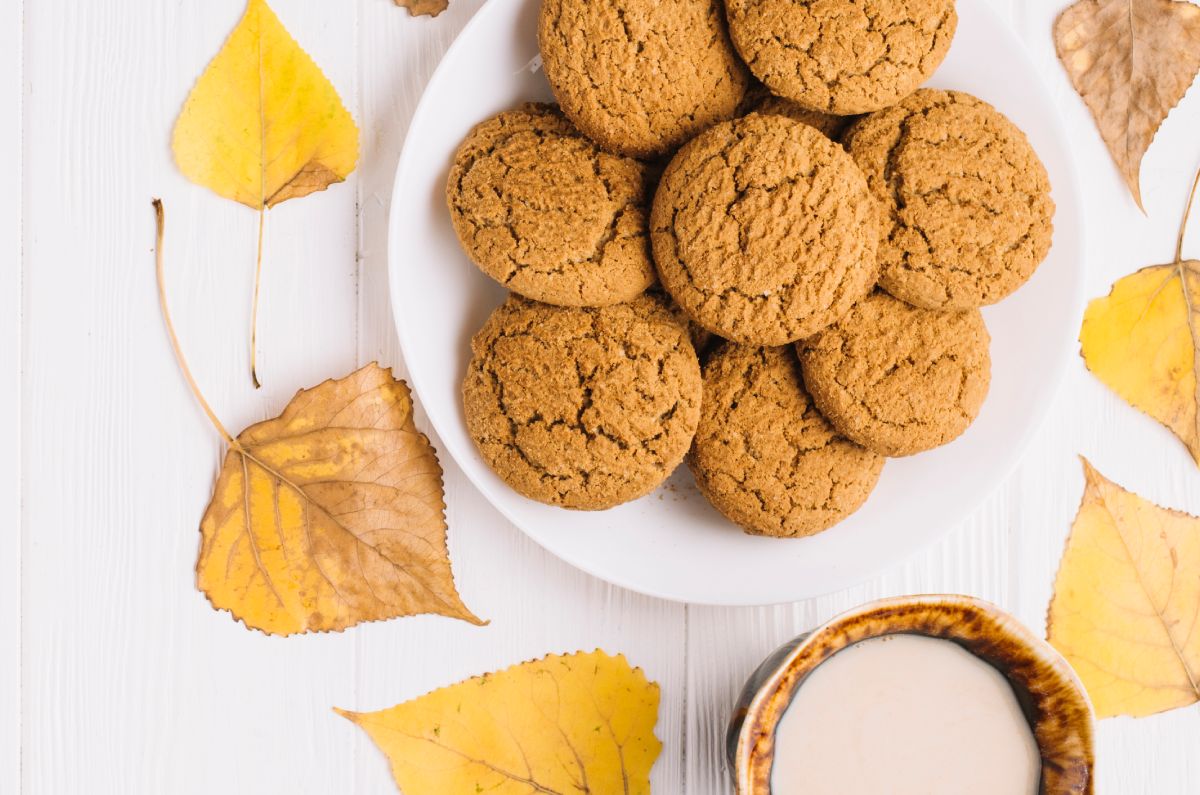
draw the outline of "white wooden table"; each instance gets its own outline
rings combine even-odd
[[[652,776],[656,793],[702,795],[729,791],[721,747],[728,710],[746,674],[776,644],[852,605],[883,595],[953,590],[989,598],[1041,629],[1059,556],[1083,486],[1076,453],[1086,454],[1108,476],[1160,503],[1200,514],[1200,475],[1181,446],[1073,363],[1047,423],[1010,479],[947,539],[877,578],[842,593],[792,605],[755,609],[719,609],[660,602],[604,584],[551,557],[501,518],[444,457],[450,540],[458,582],[468,605],[493,622],[485,629],[432,616],[369,624],[341,634],[278,639],[251,632],[211,608],[192,582],[198,520],[209,495],[222,446],[184,387],[162,329],[154,291],[150,197],[162,196],[168,213],[167,267],[176,323],[198,380],[231,430],[275,414],[295,390],[374,359],[404,372],[389,314],[385,249],[391,179],[409,118],[438,59],[481,1],[458,0],[438,19],[412,19],[388,0],[272,0],[277,14],[333,80],[362,129],[360,166],[346,184],[276,209],[268,220],[260,360],[265,389],[250,389],[245,356],[256,214],[186,182],[173,167],[168,147],[170,127],[191,85],[241,14],[243,0],[3,0],[0,9],[0,340],[0,794],[385,793],[394,791],[385,761],[359,730],[330,712],[332,706],[375,710],[465,677],[549,653],[596,648],[624,652],[664,688],[658,731],[666,746]],[[1193,90],[1163,128],[1142,172],[1147,218],[1130,201],[1089,118],[1054,57],[1049,26],[1065,0],[991,0],[1019,31],[1061,106],[1081,169],[1090,230],[1087,293],[1101,296],[1117,276],[1169,258],[1190,174],[1200,160],[1200,90]],[[1107,721],[1100,727],[1099,776],[1103,793],[1165,795],[1200,792],[1200,708],[1149,719]],[[1189,250],[1200,255],[1200,217]]]

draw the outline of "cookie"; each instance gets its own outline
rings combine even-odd
[[[832,140],[839,141],[848,128],[858,118],[854,116],[840,116],[807,109],[788,99],[768,94],[755,107],[755,111],[763,114],[784,116],[803,123],[816,129]]]
[[[753,74],[776,94],[792,100],[809,109],[840,115],[864,113],[887,107],[912,92],[937,69],[949,49],[957,24],[954,0],[726,0],[731,38]]]
[[[729,42],[721,0],[543,0],[539,25],[539,40],[544,71],[564,112],[579,129],[607,150],[642,158],[665,154],[714,123],[733,116],[746,88],[749,76]]]
[[[601,306],[632,299],[656,280],[650,254],[647,219],[650,181],[646,166],[636,160],[606,153],[579,133],[554,106],[530,103],[518,109],[501,113],[476,126],[460,146],[449,174],[446,193],[453,226],[465,251],[484,273],[516,293],[542,302],[567,306]]]
[[[1047,172],[1023,133],[990,104],[962,92],[921,89],[896,106],[859,120],[847,134],[846,147],[867,176],[871,189],[886,211],[879,251],[881,287],[907,302],[926,308],[968,309],[1000,301],[1026,282],[1048,253],[1051,244],[1054,209]]]
[[[604,509],[640,497],[662,483],[682,460],[691,443],[699,417],[702,388],[697,356],[679,322],[656,300],[648,296],[603,308],[565,308],[536,303],[514,296],[496,310],[472,341],[472,357],[462,389],[467,428],[486,462],[504,482],[523,495],[548,504],[583,510]]]
[[[859,303],[839,323],[796,345],[805,382],[818,408],[841,433],[870,450],[886,456],[907,456],[945,444],[962,434],[978,415],[990,384],[990,338],[979,311],[946,312],[913,307],[878,290]]]
[[[651,212],[651,236],[655,262],[663,286],[693,320],[721,337],[746,344],[781,345],[812,334],[835,321],[875,285],[878,212],[862,175],[845,151],[811,127],[782,116],[754,114],[713,127],[683,147],[670,162],[654,196]]]
[[[751,534],[785,537],[809,536],[827,529],[859,509],[874,488],[885,459],[840,435],[818,411],[805,388],[796,358],[790,347],[754,347],[730,343],[722,346],[704,368],[704,395],[700,421],[688,462],[701,491],[722,514]]]

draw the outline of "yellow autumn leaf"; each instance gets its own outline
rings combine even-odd
[[[259,211],[258,238],[251,321],[250,367],[253,386],[260,387],[257,368],[257,320],[262,261],[265,210],[291,198],[302,197],[344,180],[355,168],[358,156],[358,129],[332,84],[293,38],[263,0],[249,0],[243,17],[192,88],[173,131],[172,147],[179,169],[192,181]]]
[[[441,469],[428,439],[414,428],[409,389],[384,369],[371,363],[351,375],[298,393],[279,418],[255,424],[232,440],[201,526],[202,541],[196,580],[214,606],[269,634],[338,630],[363,622],[422,613],[434,613],[481,623],[461,602],[454,587],[447,547]]]
[[[1080,335],[1081,349],[1087,367],[1127,402],[1164,424],[1185,443],[1196,462],[1200,465],[1200,356],[1200,261],[1182,259],[1183,235],[1192,202],[1188,201],[1173,263],[1144,268],[1116,282],[1108,296],[1091,301],[1085,313]]]
[[[1086,487],[1057,575],[1048,617],[1048,640],[1064,655],[1080,675],[1100,717],[1122,715],[1145,716],[1197,702],[1200,693],[1200,518],[1159,507],[1107,480],[1084,459]]]
[[[649,773],[662,747],[654,733],[659,703],[659,688],[620,655],[613,657],[599,650],[563,656],[554,655],[467,680],[388,709],[366,713],[335,711],[362,727],[390,760],[395,781],[404,795],[441,795],[467,793],[498,795],[525,795],[529,793],[645,795],[650,792]]]
[[[447,546],[441,469],[429,440],[414,427],[412,398],[406,385],[373,362],[344,378],[298,392],[279,417],[253,425],[234,438],[228,433],[200,392],[184,360],[167,309],[163,277],[163,218],[161,202],[156,202],[156,266],[160,301],[170,340],[186,380],[210,420],[229,446],[202,523],[196,582],[215,608],[227,610],[249,627],[280,636],[313,631],[338,631],[359,623],[421,613],[435,613],[480,624],[456,593]]]
[[[249,0],[244,16],[194,86],[174,127],[172,146],[178,167],[190,180],[252,208],[261,209],[323,189],[346,178],[356,167],[358,152],[358,129],[335,89],[315,63],[286,30],[264,0]]]

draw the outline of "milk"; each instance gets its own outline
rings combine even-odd
[[[870,639],[848,647],[818,666],[798,687],[776,730],[771,783],[771,795],[1036,795],[1039,786],[1040,758],[1035,738],[1012,689],[1000,672],[953,642],[918,635],[898,634]]]

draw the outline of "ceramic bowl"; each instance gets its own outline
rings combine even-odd
[[[738,795],[769,795],[775,728],[799,684],[822,662],[840,650],[868,638],[897,633],[917,634],[954,641],[998,669],[1010,682],[1034,732],[1042,760],[1041,795],[1093,794],[1094,720],[1091,704],[1077,675],[1057,651],[995,605],[971,597],[950,595],[926,595],[884,599],[863,605],[780,647],[761,664],[744,687],[727,732],[727,752]]]

